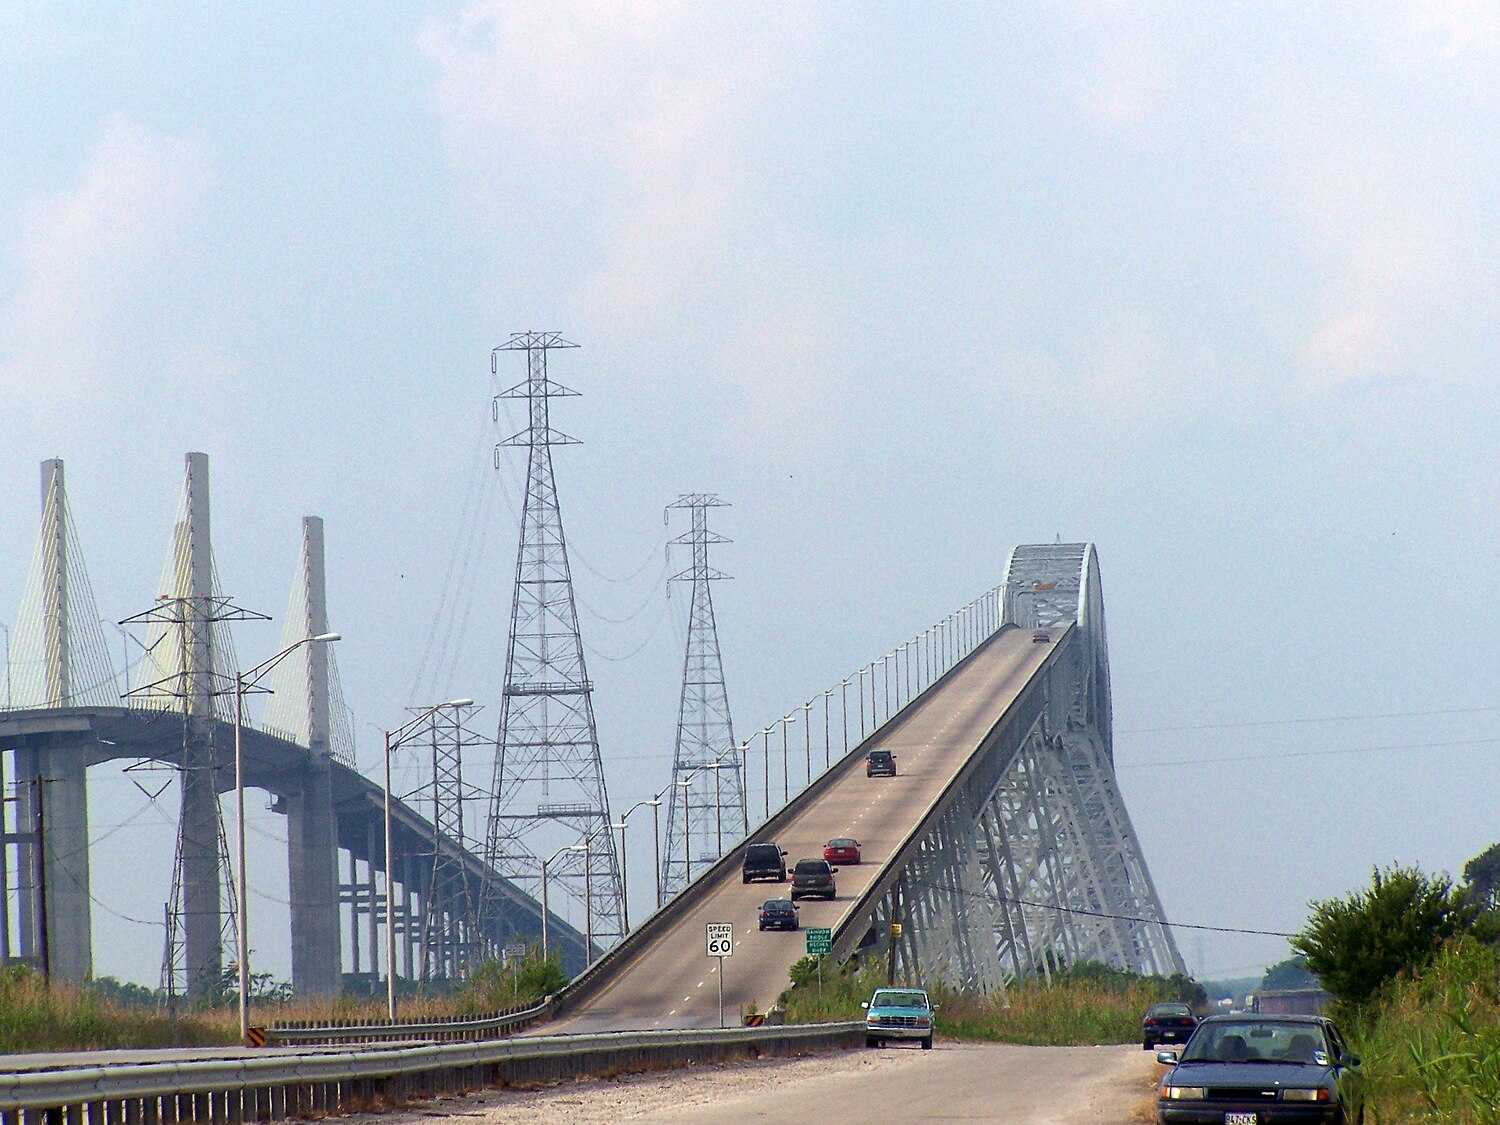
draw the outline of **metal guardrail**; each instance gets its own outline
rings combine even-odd
[[[267,1056],[248,1054],[238,1058],[0,1073],[0,1117],[6,1125],[228,1125],[385,1108],[420,1099],[491,1087],[668,1066],[685,1061],[718,1061],[739,1057],[858,1046],[864,1042],[863,1021],[828,1024],[532,1037],[496,1041]]]
[[[400,1020],[392,1022],[374,1020],[340,1024],[332,1021],[289,1021],[276,1024],[263,1029],[270,1045],[304,1045],[340,1043],[412,1041],[449,1042],[496,1039],[538,1022],[547,1015],[554,1001],[549,997],[534,1006],[503,1011],[490,1016]]]

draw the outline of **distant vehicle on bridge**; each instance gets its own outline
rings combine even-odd
[[[785,860],[787,853],[774,843],[750,844],[746,850],[742,866],[743,884],[749,884],[752,880],[771,879],[778,882],[785,882],[787,878],[787,870]]]
[[[876,749],[868,753],[866,759],[866,767],[867,777],[885,776],[892,777],[896,776],[896,756],[890,750]]]
[[[1050,631],[1039,629],[1032,632],[1032,643],[1050,643],[1051,640]]]
[[[835,876],[838,870],[823,859],[804,859],[798,861],[793,872],[792,880],[791,899],[794,901],[800,897],[820,897],[830,900],[836,899],[836,883]]]
[[[770,899],[762,904],[759,914],[759,930],[763,931],[772,929],[799,931],[800,925],[797,912],[799,908],[789,899]]]
[[[848,837],[837,837],[829,840],[823,850],[823,858],[831,864],[845,863],[857,865],[861,863],[860,843],[856,840]]]
[[[890,1040],[917,1040],[925,1051],[932,1048],[936,1008],[931,1005],[926,990],[918,988],[888,988],[876,990],[869,1002],[861,1005],[866,1011],[866,1047],[880,1047]]]

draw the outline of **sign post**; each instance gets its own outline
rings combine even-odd
[[[718,957],[718,970],[717,974],[718,986],[719,1021],[721,1029],[725,1026],[724,1017],[723,983],[725,959],[732,956],[734,947],[733,932],[733,924],[727,923],[706,923],[706,949],[708,957]]]
[[[805,930],[806,954],[818,958],[817,967],[819,993],[821,997],[821,958],[832,953],[831,934],[831,929],[825,928],[812,927]]]
[[[502,949],[502,965],[511,970],[513,981],[513,998],[518,999],[519,981],[519,973],[527,951],[527,946],[523,944],[507,944]]]

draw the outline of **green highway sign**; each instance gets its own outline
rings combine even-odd
[[[809,928],[805,930],[806,940],[806,951],[808,955],[830,955],[832,950],[831,937],[831,928]]]

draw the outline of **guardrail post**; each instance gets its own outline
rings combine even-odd
[[[153,1096],[141,1098],[140,1107],[140,1125],[160,1125],[161,1116],[160,1107],[160,1098]]]

